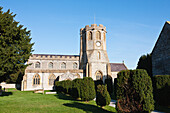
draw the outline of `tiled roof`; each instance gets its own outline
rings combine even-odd
[[[118,72],[122,70],[127,70],[127,68],[124,63],[110,63],[111,67],[111,72],[117,72],[118,70]]]
[[[50,57],[55,56],[57,56],[64,57],[62,56],[67,57],[79,57],[79,55],[62,55],[50,54],[33,54],[31,55],[40,56],[47,56],[45,57],[50,56]]]

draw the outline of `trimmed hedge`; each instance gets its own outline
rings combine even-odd
[[[110,77],[106,79],[105,78],[105,83],[107,86],[107,90],[111,96],[112,92],[113,94],[113,82],[111,77]]]
[[[138,70],[127,70],[121,71],[118,73],[117,84],[117,104],[116,106],[118,111],[121,112],[149,112],[153,110],[154,110],[153,90],[152,86],[152,82],[150,77],[147,73],[146,70],[140,69],[136,69]]]
[[[65,81],[59,81],[61,82],[57,81],[55,83],[56,91],[58,92],[62,92],[68,94],[69,94],[70,90],[71,92],[72,85],[72,81],[68,80],[63,80]]]
[[[100,83],[97,87],[96,100],[96,104],[102,107],[110,104],[111,99],[108,91],[107,90],[107,85],[100,85]]]
[[[80,93],[83,80],[84,79],[81,79],[77,78],[78,79],[74,79],[72,82],[72,87],[71,96],[76,99],[80,98],[80,94],[82,93]]]
[[[96,94],[95,89],[95,85],[93,79],[90,77],[85,77],[84,76],[83,81],[81,85],[81,95],[80,96],[82,100],[86,101],[93,100],[95,98]]]
[[[93,100],[95,98],[96,94],[95,89],[95,85],[93,79],[90,77],[85,77],[82,79],[76,79],[72,81],[68,80],[60,81],[56,81],[55,84],[57,93],[58,92],[62,92],[66,94],[70,94],[73,98],[77,99],[78,98],[82,98],[80,99],[86,101]]]
[[[153,77],[154,83],[154,98],[157,104],[164,106],[170,106],[170,75],[157,75]]]
[[[96,80],[94,81],[95,85],[95,89],[97,93],[97,86],[99,85],[103,85],[103,80]]]
[[[114,83],[113,90],[113,94],[112,98],[115,100],[117,100],[117,92],[116,94],[117,90],[117,78],[114,78]]]

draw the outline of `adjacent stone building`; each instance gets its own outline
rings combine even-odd
[[[151,54],[152,56],[152,70],[153,76],[156,75],[170,75],[170,22],[168,21],[167,21],[164,26],[161,32],[155,45]]]
[[[126,70],[128,68],[123,64],[125,63],[109,63],[109,60],[106,49],[106,29],[107,28],[102,25],[97,26],[97,24],[92,24],[91,26],[87,25],[83,28],[80,29],[80,55],[60,55],[38,54],[33,54],[29,59],[27,63],[31,65],[26,68],[22,83],[22,90],[31,90],[40,89],[49,90],[53,89],[54,83],[54,81],[71,80],[76,79],[74,78],[92,77],[94,81],[95,80],[99,80],[100,79],[104,81],[110,75],[113,79],[117,77],[117,73],[122,70]]]

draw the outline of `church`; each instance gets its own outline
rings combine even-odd
[[[124,63],[110,63],[106,49],[106,29],[107,28],[102,25],[97,26],[97,24],[92,24],[91,26],[87,25],[85,27],[80,29],[80,54],[78,55],[63,55],[41,54],[33,54],[33,55],[29,57],[27,64],[31,64],[25,69],[25,74],[22,81],[21,90],[24,91],[35,90],[37,89],[52,90],[54,86],[54,81],[71,80],[78,78],[89,77],[90,77],[94,80],[104,80],[109,77],[112,77],[112,79],[117,78],[117,73],[122,70],[127,70],[127,68]]]

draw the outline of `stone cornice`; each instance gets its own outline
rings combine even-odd
[[[24,72],[29,73],[65,73],[69,71],[71,73],[83,73],[83,70],[45,70],[41,69],[37,70],[33,69],[26,69],[26,71]]]

